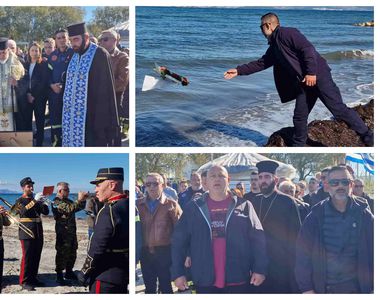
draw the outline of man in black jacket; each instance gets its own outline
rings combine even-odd
[[[273,13],[269,13],[261,16],[261,23],[260,27],[264,36],[268,39],[269,47],[266,53],[258,60],[239,66],[235,69],[231,69],[225,72],[225,79],[231,79],[239,75],[249,75],[266,69],[273,66],[275,84],[282,102],[284,103],[296,99],[296,103],[293,118],[294,127],[293,146],[304,146],[307,139],[307,124],[308,116],[313,108],[319,97],[323,103],[336,118],[344,121],[354,130],[360,135],[364,143],[368,146],[373,146],[373,132],[367,127],[363,121],[355,111],[347,107],[343,102],[339,89],[334,82],[331,76],[331,70],[324,58],[319,54],[311,43],[296,28],[281,27],[278,17]]]
[[[265,280],[267,262],[265,246],[265,239],[261,224],[250,202],[232,195],[228,186],[229,178],[225,168],[218,166],[212,166],[207,173],[207,186],[209,191],[198,197],[188,204],[174,230],[172,237],[172,278],[179,290],[185,290],[187,286],[185,275],[185,259],[188,254],[191,258],[191,274],[197,293],[246,293],[249,289],[249,283],[258,286]]]
[[[127,293],[129,265],[128,259],[129,247],[129,225],[128,196],[124,194],[123,186],[124,176],[124,172],[123,168],[104,168],[99,170],[96,179],[89,183],[95,184],[96,197],[105,204],[102,209],[98,213],[94,230],[89,243],[87,256],[85,262],[81,271],[78,275],[78,281],[84,285],[90,284],[90,293],[98,294],[109,293]]]
[[[353,179],[345,166],[338,166],[331,169],[328,176],[330,197],[315,205],[303,224],[297,240],[296,265],[295,272],[298,285],[302,293],[329,293],[334,294],[363,293],[373,293],[374,285],[374,227],[373,216],[366,203],[356,199],[352,194]]]

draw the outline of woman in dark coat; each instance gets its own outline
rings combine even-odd
[[[36,146],[42,146],[44,138],[44,133],[45,113],[48,95],[49,85],[48,87],[49,71],[47,62],[42,59],[42,53],[41,48],[35,41],[29,45],[27,61],[25,65],[25,75],[22,81],[23,87],[26,92],[19,109],[23,120],[24,120],[22,129],[26,131],[32,131],[33,110],[36,123]]]

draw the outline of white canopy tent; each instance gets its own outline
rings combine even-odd
[[[254,153],[230,153],[217,158],[201,166],[198,170],[199,174],[209,169],[213,165],[219,165],[225,167],[229,173],[231,181],[249,181],[250,174],[253,170],[257,170],[256,165],[257,162],[270,159],[266,157],[266,156]],[[296,177],[296,169],[292,165],[288,165],[278,161],[275,161],[279,163],[279,166],[276,172],[279,177],[283,176],[292,179]]]
[[[129,20],[118,24],[111,28],[109,29],[112,30],[113,30],[119,33],[120,35],[121,40],[120,41],[123,46],[128,47],[129,43]]]

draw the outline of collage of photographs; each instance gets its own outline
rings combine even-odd
[[[114,297],[137,297],[144,294],[375,294],[374,194],[376,148],[374,144],[375,2],[366,0],[359,6],[335,3],[287,4],[282,0],[272,1],[264,6],[260,2],[210,5],[211,1],[200,4],[166,1],[147,4],[142,0],[121,1],[111,0],[105,6],[80,0],[77,6],[53,6],[47,1],[0,4],[0,293],[8,297],[45,294],[119,294]]]

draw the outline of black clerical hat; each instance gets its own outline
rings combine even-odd
[[[256,166],[258,169],[258,173],[266,172],[270,173],[275,174],[276,170],[279,166],[280,165],[276,162],[271,160],[264,160],[266,161],[261,161],[256,164]]]
[[[81,35],[88,31],[87,30],[86,27],[85,22],[81,22],[81,23],[72,24],[68,26],[67,27],[69,37],[75,36],[77,35]]]
[[[27,177],[23,178],[20,182],[20,186],[23,187],[28,184],[34,184],[34,183],[30,177]]]
[[[105,180],[124,180],[124,172],[123,168],[117,167],[113,167],[115,168],[103,168],[98,171],[96,179],[90,182],[92,184],[96,184]]]
[[[8,48],[7,44],[8,40],[7,38],[0,38],[0,50],[4,50]]]

